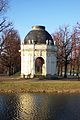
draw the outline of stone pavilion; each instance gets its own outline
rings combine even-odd
[[[31,31],[27,34],[24,40],[24,43],[21,44],[21,51],[20,49],[21,55],[21,77],[24,78],[33,78],[38,75],[48,77],[48,76],[50,77],[54,77],[56,73],[56,46],[55,46],[52,38],[50,34],[46,31],[44,26],[33,26]]]

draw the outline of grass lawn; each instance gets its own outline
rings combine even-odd
[[[9,77],[11,78],[7,77],[9,78],[5,77],[0,77],[0,93],[20,93],[33,92],[40,93],[38,92],[43,93],[80,93],[80,81],[76,80],[77,81],[73,80],[43,80],[33,79],[25,80],[18,78],[13,77],[15,78],[13,78]]]

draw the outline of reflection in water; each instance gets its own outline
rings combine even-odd
[[[14,115],[16,118],[17,113],[16,115],[17,111],[17,105],[15,101],[17,101],[18,100],[16,96],[14,95],[0,95],[0,120],[13,120],[14,116],[13,118]]]
[[[33,95],[29,94],[23,94],[18,96],[19,98],[19,109],[20,107],[19,116],[21,118],[25,118],[26,120],[32,116],[34,116],[31,114],[34,114],[34,101],[35,103]]]
[[[13,94],[1,94],[0,97],[0,120],[80,120],[80,95],[59,95],[55,94],[57,95],[49,94],[15,94],[17,95]]]

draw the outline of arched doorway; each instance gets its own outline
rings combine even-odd
[[[42,75],[42,67],[44,63],[44,59],[42,57],[38,57],[37,59],[36,57],[35,64],[35,74],[38,75]]]

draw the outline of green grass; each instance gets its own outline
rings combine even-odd
[[[46,93],[80,93],[80,81],[62,81],[58,80],[60,81],[56,80],[58,81],[50,80],[52,81],[46,80],[42,81],[41,79],[41,81],[29,80],[11,80],[7,81],[9,80],[5,81],[7,80],[4,81],[4,80],[0,82],[0,93],[14,93],[29,92],[39,92],[43,93],[41,92]]]

